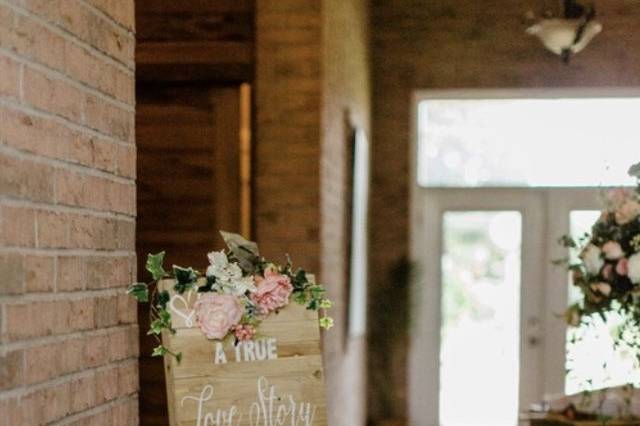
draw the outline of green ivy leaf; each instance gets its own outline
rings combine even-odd
[[[295,275],[293,276],[292,283],[295,290],[304,290],[308,282],[306,271],[302,269],[298,269]]]
[[[172,319],[171,315],[169,311],[165,309],[159,309],[155,318],[150,324],[150,329],[147,334],[150,335],[160,335],[163,329],[167,329],[173,334],[175,334],[172,325]]]
[[[139,302],[149,302],[149,293],[147,284],[143,283],[132,283],[126,292],[131,295]]]
[[[187,290],[194,284],[197,279],[197,275],[193,268],[185,268],[174,265],[173,270],[176,281],[174,288],[179,294],[183,293]]]
[[[178,364],[181,363],[182,357],[182,352],[178,352],[175,356],[176,360],[177,360]]]
[[[151,356],[154,357],[163,356],[168,353],[168,352],[167,348],[162,345],[160,345],[154,348]]]
[[[164,290],[160,292],[159,291],[158,296],[157,307],[163,310],[165,310],[168,303],[169,303],[170,299],[170,295],[168,291]]]
[[[324,316],[326,317],[320,318],[319,323],[320,327],[321,327],[326,330],[327,330],[331,329],[334,325],[334,320],[330,317]]]
[[[146,265],[146,270],[151,274],[154,281],[161,279],[166,276],[166,272],[163,267],[165,252],[163,251],[156,254],[149,254],[147,258]]]
[[[151,322],[149,332],[148,330],[147,335],[160,335],[162,330],[162,324],[160,320],[157,319]]]
[[[293,300],[297,303],[301,305],[305,305],[306,304],[308,299],[307,296],[306,292],[302,291],[298,292],[295,292],[292,294]]]
[[[160,310],[158,313],[158,317],[159,319],[166,328],[170,328],[171,324],[171,314],[166,310]]]
[[[316,299],[312,299],[307,306],[307,309],[310,310],[317,311],[319,308],[319,301]]]
[[[198,293],[209,292],[215,291],[214,290],[214,286],[216,282],[216,278],[213,276],[207,276],[206,279],[206,283],[198,288]]]

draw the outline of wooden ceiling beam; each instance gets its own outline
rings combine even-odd
[[[141,65],[194,65],[253,64],[253,43],[228,41],[204,41],[156,42],[139,42],[136,49],[136,64]]]
[[[164,13],[168,14],[177,13],[220,13],[253,12],[255,5],[255,0],[136,0],[136,9],[138,14],[153,13]]]

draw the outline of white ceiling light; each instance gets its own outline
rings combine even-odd
[[[563,18],[551,17],[542,19],[538,22],[527,29],[527,33],[533,35],[537,36],[546,48],[556,54],[561,56],[564,62],[568,62],[572,54],[576,54],[584,49],[596,35],[602,31],[602,24],[595,20],[596,13],[593,4],[587,7],[580,4],[575,0],[563,0],[564,11]]]

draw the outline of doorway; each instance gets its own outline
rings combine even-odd
[[[458,92],[416,95],[416,157],[412,202],[411,253],[416,266],[413,315],[413,339],[410,353],[411,424],[434,426],[516,426],[520,412],[546,396],[617,384],[623,375],[592,380],[598,367],[589,362],[589,354],[604,348],[602,340],[575,346],[575,332],[568,332],[561,317],[572,297],[567,272],[551,263],[570,254],[556,242],[561,235],[586,232],[599,213],[601,192],[605,186],[633,183],[623,177],[632,161],[621,155],[610,155],[592,180],[576,167],[577,159],[566,158],[567,169],[553,159],[537,163],[546,156],[541,147],[559,152],[580,152],[581,162],[597,164],[603,153],[566,139],[571,130],[552,122],[553,132],[532,132],[523,124],[553,120],[548,111],[572,108],[599,114],[612,126],[618,119],[630,137],[613,142],[622,153],[640,133],[637,123],[621,119],[620,113],[608,121],[611,111],[630,111],[640,105],[637,100],[596,99],[585,102],[567,93],[536,93],[538,102],[532,102],[528,93],[475,93],[470,98]],[[601,130],[590,129],[593,138]],[[513,139],[524,131],[528,135]]]
[[[145,268],[146,254],[166,251],[165,265],[192,266],[203,271],[207,264],[206,254],[223,243],[218,230],[238,232],[250,238],[251,224],[250,200],[251,196],[250,168],[251,160],[250,133],[250,88],[248,84],[236,85],[218,85],[205,82],[183,83],[160,82],[156,83],[138,83],[136,128],[138,153],[137,216],[136,243],[139,281],[148,281],[148,274]],[[149,326],[148,309],[140,306],[138,318],[140,330],[140,421],[146,425],[167,425],[165,377],[162,358],[150,356],[155,342],[146,335]]]

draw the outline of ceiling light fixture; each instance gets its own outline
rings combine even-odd
[[[598,33],[602,31],[602,24],[595,20],[596,13],[594,5],[585,6],[581,4],[576,0],[563,0],[563,17],[550,17],[542,19],[527,29],[526,32],[531,35],[537,36],[546,48],[556,54],[562,57],[563,62],[568,63],[572,55],[582,51]]]

